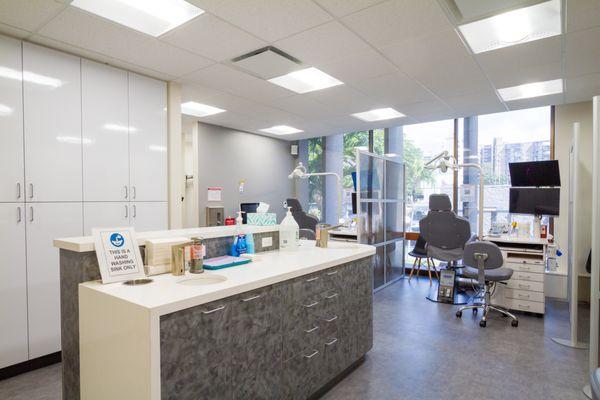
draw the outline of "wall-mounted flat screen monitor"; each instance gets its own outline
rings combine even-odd
[[[511,186],[516,187],[557,187],[561,186],[558,160],[549,160],[545,161],[521,162],[509,163],[509,167],[511,182]]]
[[[560,188],[510,188],[509,212],[516,214],[546,215],[551,216],[558,216],[560,203]]]

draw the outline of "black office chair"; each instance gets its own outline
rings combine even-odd
[[[412,268],[409,277],[409,281],[410,281],[416,269],[417,275],[418,275],[421,268],[422,260],[425,257],[427,264],[427,270],[429,277],[430,284],[432,284],[431,266],[432,266],[436,276],[439,281],[439,276],[433,259],[430,258],[427,253],[426,244],[427,244],[423,237],[419,235],[415,243],[413,250],[408,253],[414,260]]]
[[[484,291],[482,302],[460,307],[456,313],[456,317],[461,318],[463,310],[472,309],[475,313],[480,307],[483,311],[483,316],[480,322],[480,327],[485,327],[488,319],[488,314],[490,310],[498,312],[503,315],[511,318],[511,324],[514,328],[518,326],[518,318],[508,311],[500,307],[491,304],[491,294],[494,287],[498,282],[504,282],[512,278],[513,270],[509,268],[503,267],[503,259],[501,251],[496,244],[485,241],[478,241],[466,245],[464,250],[463,259],[463,267],[461,271],[461,276],[471,279],[476,280],[478,284]]]
[[[285,204],[286,207],[291,207],[291,212],[293,217],[299,226],[299,230],[300,238],[303,239],[314,240],[316,237],[316,226],[319,222],[318,218],[303,211],[302,207],[298,199],[294,198],[287,198]]]

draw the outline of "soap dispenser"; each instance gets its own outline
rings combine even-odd
[[[280,250],[293,250],[298,248],[299,242],[299,226],[293,217],[291,211],[291,207],[287,207],[288,209],[285,217],[280,225],[279,240],[279,244]]]

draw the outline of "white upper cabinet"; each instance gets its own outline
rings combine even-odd
[[[167,98],[166,83],[129,72],[129,112],[130,134],[130,182],[131,188],[130,201],[167,201]]]
[[[21,42],[10,38],[0,37],[0,71],[5,72],[0,74],[0,195],[0,202],[13,202],[24,201],[24,191],[23,130],[22,83]]]
[[[80,58],[27,43],[23,43],[23,83],[26,191],[27,201],[82,201],[82,148],[81,121],[81,69]]]
[[[129,194],[129,154],[128,147],[129,137],[127,72],[90,61],[82,60],[81,72],[82,76],[83,175],[83,201],[119,201],[128,200]]]

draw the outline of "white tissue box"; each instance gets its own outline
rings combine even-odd
[[[250,225],[261,226],[265,226],[276,225],[276,213],[248,213],[247,216],[247,224]]]

